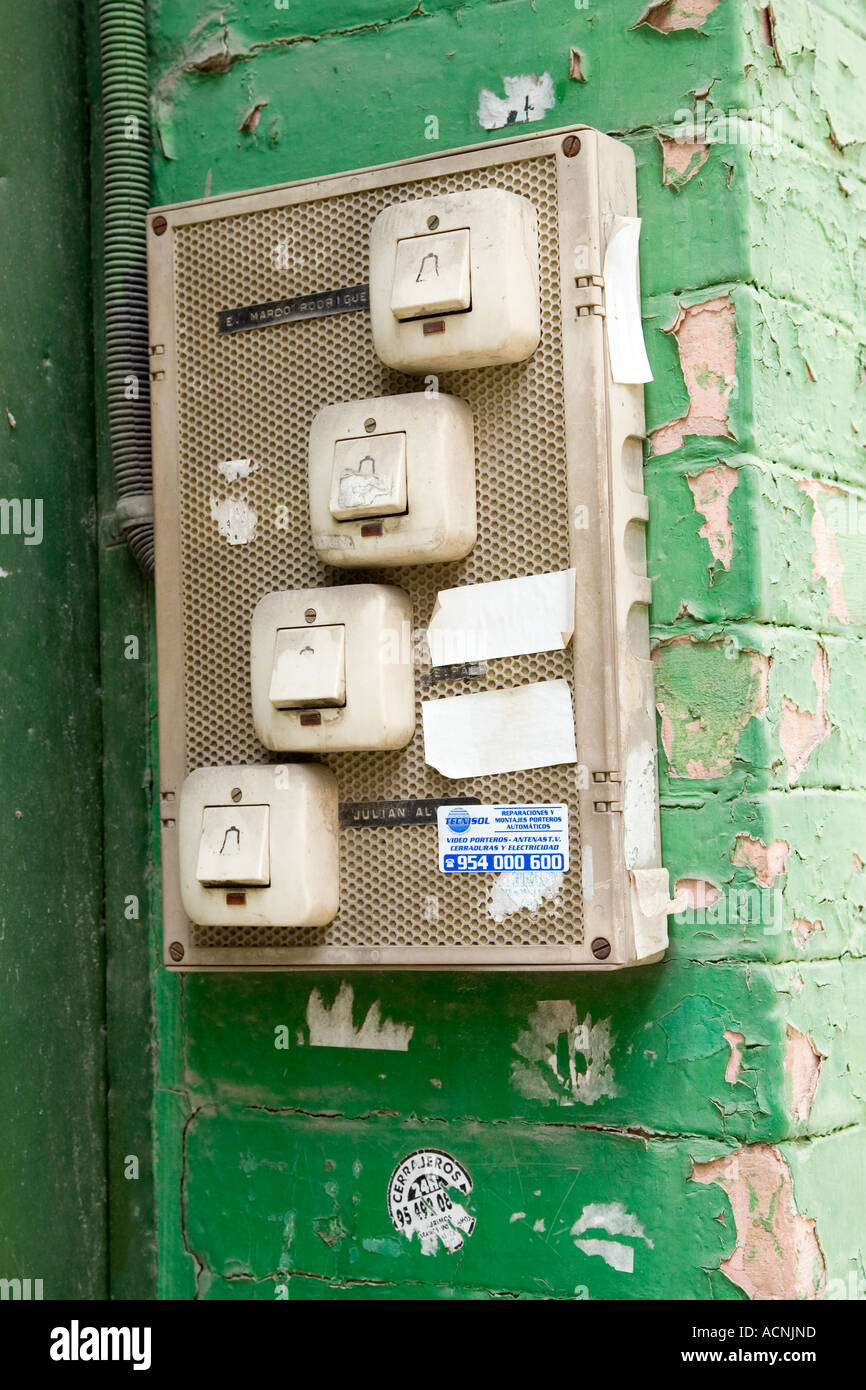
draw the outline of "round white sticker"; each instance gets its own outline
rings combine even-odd
[[[459,1250],[474,1229],[475,1221],[455,1197],[455,1192],[465,1196],[472,1191],[472,1181],[466,1169],[452,1156],[443,1150],[425,1149],[411,1153],[399,1163],[392,1174],[388,1189],[388,1209],[392,1224],[410,1240],[417,1235],[422,1254],[429,1255],[435,1254],[440,1241],[451,1252]]]

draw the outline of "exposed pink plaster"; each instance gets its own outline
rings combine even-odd
[[[723,1036],[728,1043],[731,1050],[725,1073],[725,1081],[731,1084],[737,1083],[742,1064],[741,1046],[745,1041],[745,1035],[731,1030],[725,1030]]]
[[[855,852],[852,855],[852,862],[853,868],[857,871],[862,871],[866,864],[861,856]]]
[[[689,397],[689,405],[686,415],[662,426],[651,435],[654,454],[659,455],[669,453],[681,446],[686,435],[733,437],[728,427],[728,404],[736,373],[736,326],[734,305],[728,295],[681,309],[671,330],[677,341],[682,372]]]
[[[820,1076],[823,1057],[817,1050],[809,1033],[802,1033],[789,1024],[787,1030],[787,1039],[785,1069],[791,1077],[793,1098],[792,1109],[795,1118],[802,1123],[808,1122]]]
[[[646,25],[665,35],[680,30],[701,28],[709,14],[719,6],[720,0],[656,0],[643,14],[634,27]]]
[[[745,834],[737,835],[735,851],[731,862],[736,866],[748,866],[752,868],[757,881],[762,887],[771,888],[776,878],[785,871],[787,855],[790,851],[790,845],[784,840],[775,840],[769,844]]]
[[[671,718],[667,713],[663,703],[658,703],[657,707],[659,712],[661,723],[661,738],[669,765],[672,759],[672,750],[674,733]]]
[[[840,490],[813,479],[804,479],[797,483],[797,488],[807,494],[813,503],[813,512],[811,532],[815,546],[812,557],[813,561],[812,577],[824,579],[830,595],[830,603],[827,610],[827,618],[834,618],[843,623],[850,623],[851,619],[846,603],[843,586],[844,568],[839,555],[836,537],[830,529],[819,505],[819,498],[822,494],[840,497],[844,495]]]
[[[759,1144],[740,1148],[724,1157],[693,1165],[691,1178],[698,1183],[721,1185],[730,1202],[736,1229],[736,1244],[733,1254],[719,1266],[722,1272],[753,1300],[814,1300],[820,1297],[826,1285],[825,1261],[817,1238],[816,1222],[799,1214],[795,1208],[791,1172],[783,1155],[775,1145]]]
[[[791,983],[794,990],[797,994],[801,994],[804,983],[802,977],[797,970],[792,977]]]
[[[797,946],[802,947],[815,932],[824,931],[824,924],[820,919],[812,920],[797,917],[792,921],[792,937]]]
[[[683,904],[681,910],[704,910],[723,898],[723,893],[709,881],[695,878],[684,878],[676,881],[674,895]]]
[[[582,69],[582,64],[585,55],[577,48],[571,46],[570,53],[569,76],[574,81],[585,82],[586,78]]]
[[[695,176],[706,162],[709,156],[709,148],[705,140],[693,139],[681,139],[660,137],[663,161],[663,184],[681,187]]]
[[[705,519],[698,532],[699,536],[707,540],[714,560],[718,561],[726,571],[730,571],[733,555],[733,532],[729,517],[729,498],[738,482],[738,471],[725,464],[721,463],[694,476],[687,476],[686,480],[693,496],[695,508]]]
[[[805,768],[812,753],[833,731],[826,709],[830,678],[828,657],[825,648],[818,643],[812,665],[812,677],[817,692],[815,712],[801,710],[789,697],[783,697],[779,737],[787,765],[787,785],[794,785]]]

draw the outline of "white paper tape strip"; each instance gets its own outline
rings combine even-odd
[[[421,704],[426,761],[448,778],[465,778],[576,762],[574,720],[568,683],[563,679],[468,695],[428,701]]]
[[[571,639],[574,627],[575,570],[570,570],[464,586],[439,592],[428,632],[428,639],[433,666],[441,666],[563,649]]]
[[[603,269],[605,292],[605,310],[611,374],[617,384],[640,384],[653,380],[645,348],[638,291],[638,247],[641,218],[623,217],[614,217],[611,235],[606,248]]]

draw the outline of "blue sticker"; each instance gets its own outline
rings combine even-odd
[[[440,806],[437,811],[439,838],[439,867],[442,872],[521,872],[562,871],[568,869],[568,808],[565,804],[506,806],[484,805],[458,805]]]

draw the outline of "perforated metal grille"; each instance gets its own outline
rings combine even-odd
[[[250,617],[259,598],[269,591],[376,580],[398,584],[413,596],[415,631],[425,630],[440,588],[564,568],[569,565],[558,255],[556,163],[547,156],[178,227],[174,242],[178,345],[178,464],[180,483],[183,635],[189,771],[199,766],[277,760],[258,744],[252,722],[249,686]],[[523,194],[537,206],[540,220],[542,344],[529,363],[441,375],[440,389],[468,400],[475,416],[478,474],[478,543],[464,562],[366,572],[333,570],[318,561],[309,538],[305,449],[311,420],[325,403],[419,390],[419,380],[390,371],[375,356],[367,313],[352,313],[219,337],[217,311],[366,281],[369,230],[376,215],[392,202],[492,184]],[[570,675],[570,654],[558,653],[493,662],[485,680],[428,684],[429,661],[418,660],[418,727],[412,744],[402,752],[338,754],[325,759],[337,776],[342,801],[472,795],[490,803],[567,802],[570,808],[572,866],[558,895],[534,911],[520,910],[497,922],[489,909],[495,874],[443,875],[437,869],[437,827],[345,829],[341,834],[341,911],[334,923],[321,929],[195,928],[193,940],[200,946],[361,946],[570,945],[582,940],[579,837],[573,767],[564,767],[475,779],[470,785],[446,780],[424,763],[420,700]],[[257,515],[253,540],[232,546],[220,532],[214,511],[227,499],[241,500]],[[230,482],[218,470],[218,463],[250,458],[250,476]]]

